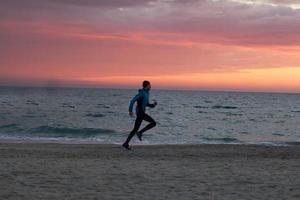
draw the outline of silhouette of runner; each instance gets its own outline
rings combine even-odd
[[[146,109],[147,106],[153,108],[158,104],[155,100],[153,104],[149,104],[149,91],[151,90],[151,86],[150,82],[145,80],[144,82],[143,80],[143,89],[140,89],[138,94],[130,101],[129,108],[129,114],[132,118],[133,114],[133,107],[135,102],[137,102],[136,111],[136,118],[133,130],[132,130],[128,136],[127,140],[124,142],[122,146],[127,149],[130,150],[129,143],[132,138],[136,133],[137,135],[139,140],[142,141],[142,134],[146,131],[156,126],[156,123],[154,119],[147,114],[145,113]],[[142,130],[138,131],[141,125],[143,120],[150,122],[149,124],[145,126]]]

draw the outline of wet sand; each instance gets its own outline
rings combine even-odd
[[[0,199],[20,199],[24,200],[45,199],[145,199],[153,200],[160,199],[240,199],[300,199],[300,147],[276,147],[229,145],[172,145],[150,146],[134,146],[132,151],[127,151],[116,145],[85,145],[26,143],[19,144],[11,143],[0,143]]]

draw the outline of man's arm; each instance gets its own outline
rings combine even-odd
[[[140,98],[141,98],[140,92],[139,95],[138,93],[135,97],[134,96],[130,102],[129,107],[129,112],[132,113],[133,111],[133,107],[135,102]]]
[[[148,102],[147,106],[151,108],[154,108],[155,106],[155,104],[149,104]]]
[[[154,108],[157,104],[157,102],[155,100],[153,104],[148,103],[147,106],[151,108]]]

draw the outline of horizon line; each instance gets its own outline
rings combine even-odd
[[[210,92],[222,92],[243,93],[259,93],[280,94],[300,94],[300,90],[299,92],[295,91],[279,91],[249,90],[241,90],[227,89],[229,90],[223,89],[208,89],[202,88],[204,89],[198,88],[171,88],[157,87],[151,90],[166,91],[189,91]],[[5,88],[3,87],[10,88],[8,87],[15,88],[51,88],[72,89],[113,89],[117,90],[121,89],[126,90],[132,90],[137,89],[142,87],[124,86],[126,87],[110,86],[87,86],[81,85],[83,86],[73,85],[75,86],[69,85],[53,85],[55,86],[48,85],[50,86],[44,85],[22,85],[24,86],[18,85],[12,85],[0,84],[0,88]]]

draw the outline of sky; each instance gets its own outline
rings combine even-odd
[[[115,87],[134,88],[139,87],[144,79],[150,80],[154,88],[216,90],[261,91],[300,92],[300,0],[294,0],[108,0],[0,0],[0,85],[66,86],[85,87]]]

